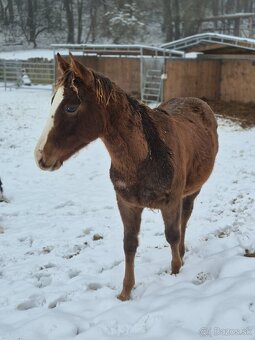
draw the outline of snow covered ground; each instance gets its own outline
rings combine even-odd
[[[244,257],[245,249],[255,252],[255,129],[243,130],[238,126],[223,120],[219,121],[220,150],[214,172],[196,202],[194,212],[188,228],[186,240],[188,250],[185,257],[185,264],[178,276],[170,276],[170,251],[164,236],[163,222],[158,212],[144,211],[139,249],[136,259],[136,287],[130,301],[121,302],[115,298],[121,289],[124,266],[122,244],[122,226],[116,204],[114,192],[108,176],[110,160],[101,142],[97,141],[65,164],[63,168],[54,173],[42,172],[36,167],[33,157],[33,150],[48,114],[50,99],[50,91],[26,89],[7,91],[0,89],[1,104],[0,111],[0,173],[8,203],[0,203],[0,340],[38,340],[147,339],[190,340],[203,338],[251,340],[255,338],[255,257]],[[100,234],[103,238],[96,241],[92,239],[95,234]]]
[[[9,51],[1,51],[0,54],[0,59],[22,60],[26,60],[30,58],[45,58],[51,60],[53,59],[53,50],[51,49],[26,49],[28,50],[21,49],[23,50]]]

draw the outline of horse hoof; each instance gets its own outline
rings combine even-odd
[[[122,293],[118,295],[117,298],[122,301],[128,301],[130,299],[130,295],[129,295]]]
[[[180,269],[180,266],[176,267],[173,266],[172,268],[171,275],[175,275],[179,273]]]

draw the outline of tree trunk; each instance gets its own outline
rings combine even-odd
[[[173,5],[173,9],[174,9],[173,13],[174,13],[173,17],[175,30],[174,38],[175,40],[180,39],[181,35],[180,24],[181,24],[180,15],[180,11],[179,0],[174,0]]]
[[[35,18],[35,14],[37,9],[36,0],[28,0],[27,4],[28,6],[27,11],[27,25],[29,32],[29,41],[33,43],[34,47],[36,47],[35,35],[36,33]]]
[[[67,43],[74,43],[74,26],[73,11],[72,0],[64,0],[64,6],[66,13],[67,24],[68,32],[67,39]]]
[[[77,36],[77,43],[79,44],[81,43],[82,31],[83,26],[82,23],[83,6],[83,1],[81,0],[77,0],[77,16],[78,14],[77,19],[78,21],[77,26],[78,24]]]
[[[12,24],[13,24],[14,20],[14,15],[13,2],[12,0],[8,0],[8,5],[9,19],[9,23]]]
[[[165,34],[166,39],[166,42],[169,42],[173,40],[173,36],[172,13],[172,0],[163,0],[163,25],[162,30]]]

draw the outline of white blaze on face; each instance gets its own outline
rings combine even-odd
[[[48,118],[44,129],[35,149],[35,158],[38,165],[38,162],[41,158],[42,150],[43,150],[48,138],[48,136],[50,132],[54,125],[54,120],[55,114],[58,108],[64,97],[64,88],[63,86],[59,87],[55,94],[51,107],[50,113]]]

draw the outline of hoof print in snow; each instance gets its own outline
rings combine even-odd
[[[50,262],[45,265],[40,267],[39,270],[51,269],[52,268],[56,267],[56,265]]]
[[[61,303],[68,301],[68,300],[67,296],[60,296],[60,297],[56,299],[50,303],[49,302],[48,308],[51,309],[56,308],[58,304],[59,305]]]
[[[78,276],[80,273],[80,271],[78,270],[72,269],[68,271],[68,277],[71,279]]]
[[[88,283],[87,290],[91,290],[95,291],[101,289],[102,287],[102,285],[98,283],[90,283],[89,285]]]
[[[74,257],[79,255],[80,253],[80,251],[76,251],[78,252],[72,254],[66,255],[63,257],[66,259],[70,259]]]
[[[45,246],[47,247],[43,247],[41,251],[38,253],[43,254],[48,254],[55,248],[52,246]]]
[[[94,234],[93,237],[93,241],[97,241],[101,239],[104,239],[102,238],[104,237],[99,234]]]
[[[0,234],[3,234],[4,233],[4,229],[1,225],[0,227]]]
[[[245,253],[244,256],[247,257],[254,257],[255,259],[255,251],[252,251],[248,249],[245,249]]]
[[[197,285],[203,284],[203,283],[209,279],[210,279],[210,275],[209,273],[199,272],[197,275],[195,280],[193,280],[193,283]]]
[[[36,280],[35,287],[39,288],[43,288],[49,286],[51,284],[52,280],[50,275],[48,274],[39,273],[35,275]]]
[[[69,259],[73,258],[74,257],[79,255],[81,251],[87,244],[85,241],[84,245],[75,245],[72,250],[72,253],[64,256],[64,258]]]
[[[22,311],[30,309],[41,306],[46,302],[44,298],[36,296],[31,296],[28,300],[21,303],[16,307],[18,310]]]

